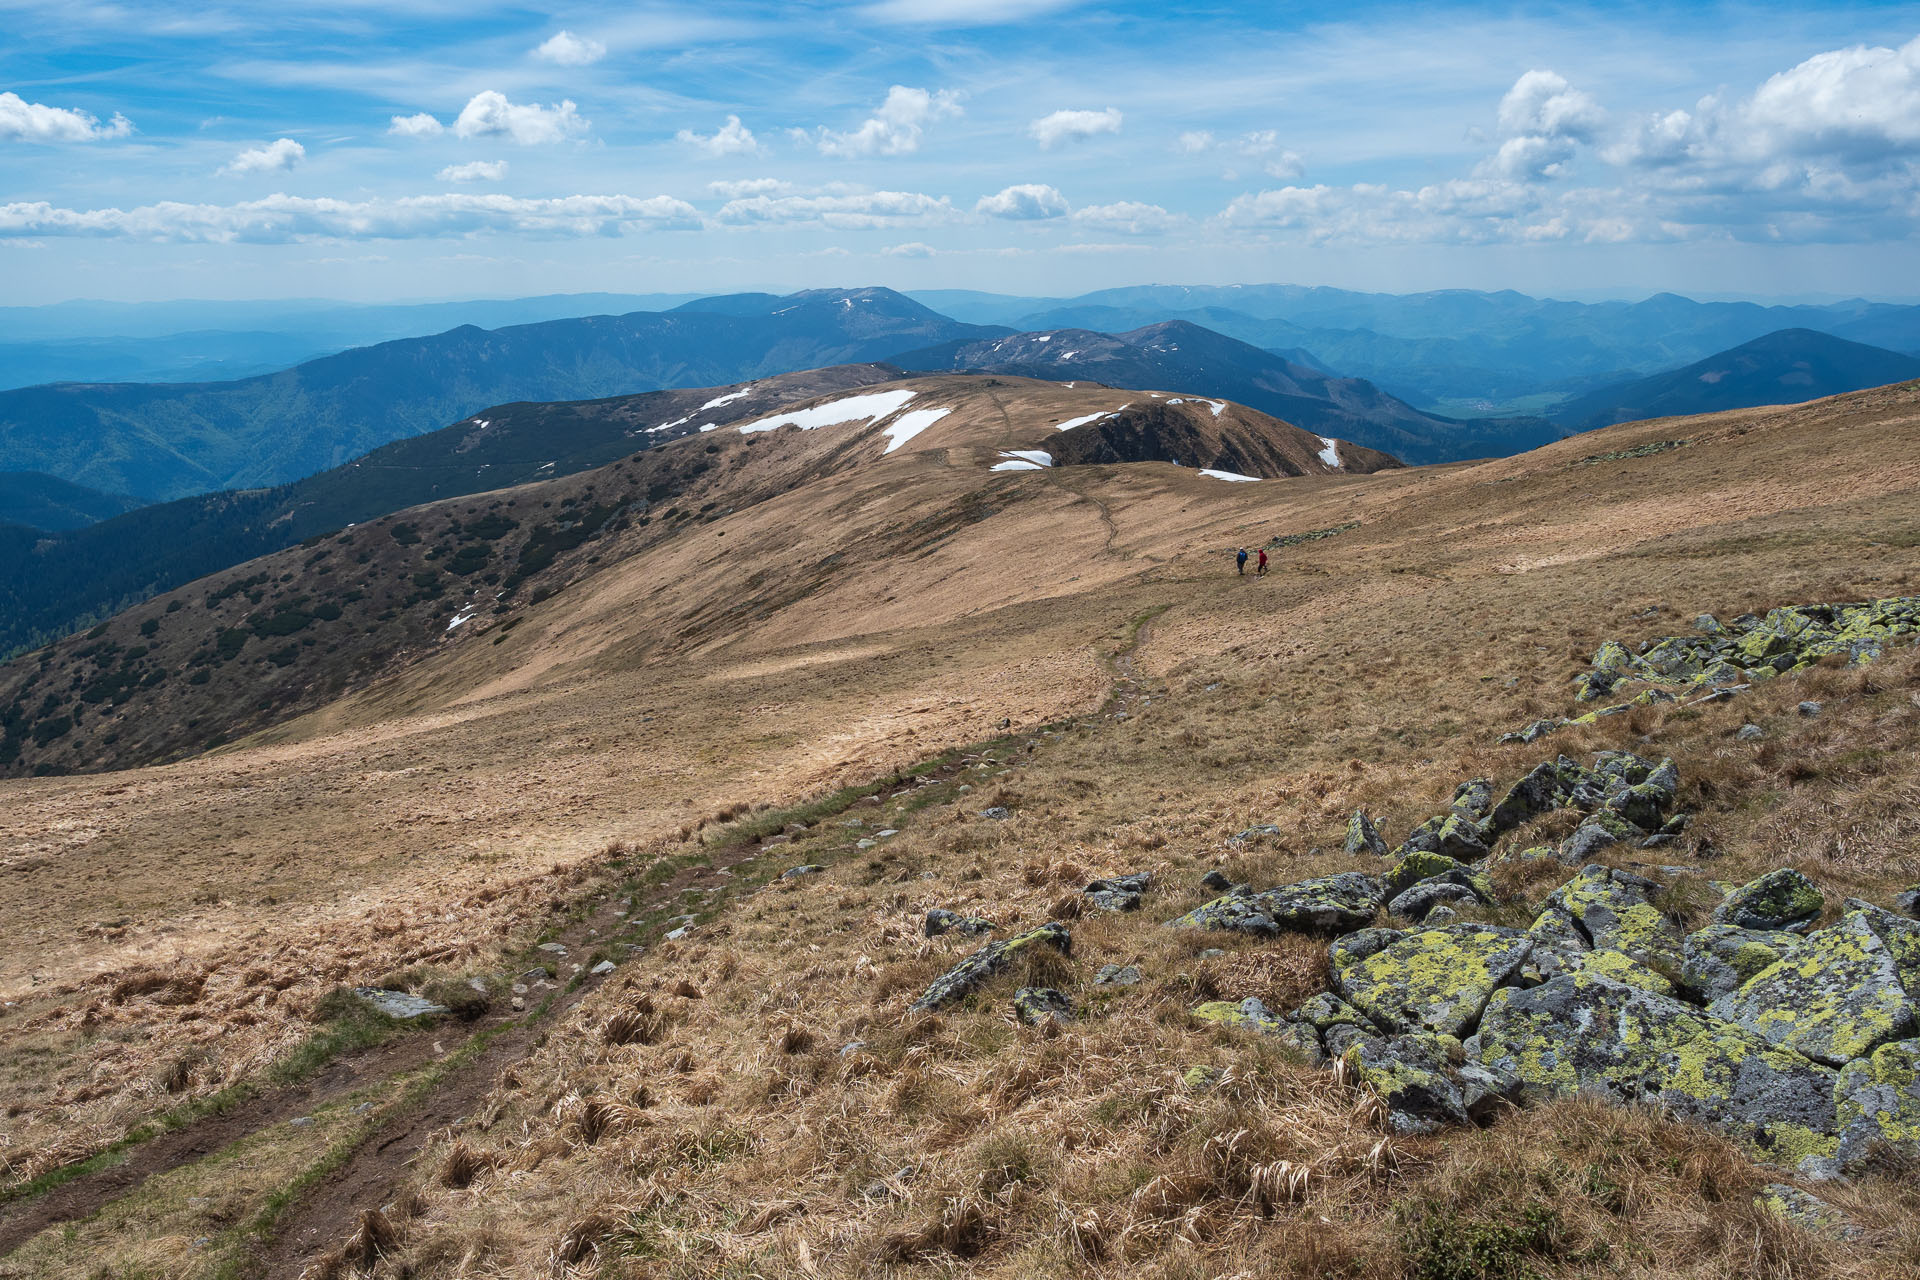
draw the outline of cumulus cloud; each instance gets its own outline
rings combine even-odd
[[[927,126],[938,120],[961,115],[960,95],[951,91],[931,92],[925,89],[893,85],[879,109],[857,129],[845,132],[821,129],[816,143],[823,154],[842,157],[887,156],[910,154],[917,151]]]
[[[884,247],[881,251],[884,255],[908,258],[931,258],[938,252],[931,245],[916,241]]]
[[[437,136],[445,132],[445,126],[433,115],[425,112],[407,116],[396,115],[392,117],[388,134],[406,137],[430,137]]]
[[[499,91],[489,90],[473,95],[449,128],[459,138],[503,137],[523,146],[559,143],[586,133],[590,124],[578,115],[576,105],[569,99],[553,105],[515,104]],[[388,134],[415,138],[434,137],[450,130],[432,114],[420,113],[410,116],[392,116]]]
[[[1178,136],[1175,146],[1178,151],[1190,155],[1203,154],[1216,146],[1216,139],[1212,131],[1200,130],[1184,132]]]
[[[877,192],[821,195],[749,196],[728,201],[715,216],[720,223],[745,226],[813,223],[837,229],[867,229],[913,224],[925,224],[949,221],[957,215],[948,199],[917,193],[883,191]]]
[[[602,59],[606,53],[606,46],[598,41],[577,36],[564,28],[533,50],[534,56],[557,65],[573,67],[589,65]]]
[[[239,176],[290,170],[305,157],[305,149],[299,142],[283,137],[263,147],[243,150],[217,172],[222,175]]]
[[[282,243],[311,241],[440,237],[500,232],[549,237],[616,235],[666,229],[694,229],[702,224],[695,208],[668,196],[580,195],[535,199],[474,192],[360,201],[275,195],[260,200],[224,205],[165,202],[129,209],[73,210],[38,201],[0,205],[0,238],[43,236],[108,237],[148,241]]]
[[[1148,235],[1164,233],[1186,220],[1158,205],[1131,201],[1123,201],[1110,204],[1086,207],[1072,213],[1073,223],[1133,235]]]
[[[87,141],[124,137],[131,133],[133,126],[125,116],[117,113],[104,125],[93,115],[82,111],[28,102],[11,91],[0,93],[0,141],[22,141],[40,143]]]
[[[724,199],[736,199],[744,196],[786,194],[794,190],[793,184],[784,180],[772,178],[755,178],[754,179],[722,180],[710,182],[707,188],[711,193]]]
[[[1028,132],[1043,149],[1052,149],[1064,143],[1081,141],[1099,134],[1118,134],[1124,119],[1120,110],[1109,107],[1099,111],[1063,109],[1033,120],[1029,125]]]
[[[711,135],[700,135],[688,129],[682,129],[676,135],[676,141],[694,146],[716,157],[759,154],[762,148],[752,132],[741,121],[737,115],[728,115],[723,125]]]
[[[1010,220],[1043,220],[1064,217],[1069,213],[1069,204],[1059,191],[1050,185],[1036,184],[1020,184],[1007,187],[994,195],[981,198],[975,205],[975,212]]]
[[[1561,177],[1580,145],[1592,142],[1605,120],[1605,113],[1592,97],[1574,88],[1564,77],[1550,70],[1534,69],[1523,74],[1503,98],[1498,110],[1498,123],[1504,139],[1497,153],[1481,166],[1482,173],[1516,179],[1535,179]]]
[[[436,176],[441,182],[464,183],[483,181],[493,182],[503,180],[508,170],[508,164],[504,161],[475,161],[444,167]]]

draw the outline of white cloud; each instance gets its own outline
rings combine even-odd
[[[893,85],[879,110],[857,129],[847,132],[820,129],[817,145],[822,154],[844,157],[909,154],[917,151],[926,127],[936,120],[961,115],[960,95],[951,91],[930,92],[925,89]]]
[[[708,189],[711,193],[724,199],[736,199],[743,196],[789,194],[794,190],[793,184],[784,180],[771,178],[756,178],[754,179],[724,180],[709,182]]]
[[[606,46],[598,41],[577,36],[564,28],[532,51],[536,57],[558,65],[573,67],[590,65],[606,55]]]
[[[392,116],[388,134],[406,137],[428,137],[437,136],[445,132],[445,126],[435,117],[426,113],[420,113],[408,116]]]
[[[263,147],[243,150],[217,172],[222,175],[237,176],[290,170],[305,157],[305,149],[299,142],[283,137]]]
[[[716,214],[717,221],[735,225],[756,225],[814,223],[838,229],[866,229],[912,224],[927,224],[952,220],[957,215],[948,199],[916,193],[882,191],[866,193],[827,195],[748,196],[729,201]]]
[[[1480,166],[1482,174],[1515,179],[1561,178],[1581,144],[1592,142],[1605,120],[1605,113],[1592,97],[1572,87],[1564,77],[1550,70],[1532,69],[1522,75],[1504,97],[1498,110],[1498,124],[1505,138],[1496,154]]]
[[[1176,149],[1184,154],[1195,155],[1204,153],[1216,146],[1216,139],[1212,132],[1204,130],[1183,132],[1176,141]]]
[[[558,143],[586,132],[590,125],[579,116],[571,99],[544,107],[537,104],[514,104],[498,91],[488,90],[474,95],[463,109],[452,127],[454,133],[461,138],[504,136],[523,146]]]
[[[1112,204],[1086,207],[1072,213],[1072,220],[1077,224],[1134,235],[1149,235],[1163,233],[1186,221],[1158,205],[1123,200]]]
[[[310,241],[444,237],[503,231],[547,237],[593,236],[700,227],[699,213],[690,205],[668,196],[581,195],[534,199],[477,193],[444,194],[360,201],[275,195],[230,206],[165,202],[129,209],[73,210],[35,201],[0,205],[0,237],[35,236],[113,237],[145,241],[285,243]]]
[[[1110,107],[1099,111],[1062,109],[1033,120],[1027,130],[1043,149],[1051,149],[1063,143],[1081,141],[1099,134],[1118,134],[1124,119],[1119,110]]]
[[[436,176],[440,182],[467,183],[479,181],[497,182],[503,179],[508,171],[508,163],[504,161],[475,161],[444,167]]]
[[[884,247],[881,251],[884,255],[908,258],[932,258],[938,251],[926,243],[915,241]]]
[[[981,198],[975,205],[975,212],[1010,220],[1043,220],[1064,217],[1069,213],[1069,205],[1063,195],[1052,186],[1040,184],[1020,184],[1007,187],[994,195]]]
[[[0,141],[23,141],[39,143],[86,141],[124,137],[132,132],[132,123],[118,112],[103,126],[95,116],[83,111],[27,102],[17,94],[10,92],[0,92]]]
[[[964,26],[1014,24],[1034,20],[1079,4],[1083,0],[877,0],[861,8],[862,15],[878,21],[905,25]]]
[[[723,125],[713,135],[701,135],[687,129],[680,130],[676,135],[676,141],[697,147],[716,157],[731,155],[759,154],[762,148],[752,132],[741,121],[737,115],[728,115]]]

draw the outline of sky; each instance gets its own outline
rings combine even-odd
[[[1096,0],[896,0],[529,5],[475,0],[336,0],[300,14],[281,4],[0,0],[0,304],[106,299],[327,297],[396,300],[581,292],[707,292],[871,284],[1056,296],[1133,283],[1305,283],[1387,291],[1511,288],[1542,295],[1920,296],[1920,4],[1100,3]]]

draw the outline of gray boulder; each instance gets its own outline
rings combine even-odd
[[[1781,931],[1764,931],[1714,924],[1687,936],[1683,943],[1682,984],[1699,999],[1706,1003],[1731,993],[1765,969],[1795,954],[1803,941],[1799,936]]]
[[[1028,1025],[1047,1023],[1065,1024],[1074,1021],[1073,1001],[1064,993],[1054,988],[1021,988],[1015,992],[1012,1003],[1016,1016],[1021,1023]]]
[[[1911,1158],[1920,1154],[1920,1038],[1882,1044],[1870,1057],[1855,1060],[1841,1067],[1835,1092],[1840,1139],[1838,1160],[1843,1172],[1854,1173],[1880,1149]]]
[[[1084,892],[1097,908],[1112,911],[1128,911],[1138,909],[1151,880],[1151,873],[1142,872],[1096,880],[1087,885]]]
[[[1389,914],[1418,922],[1425,920],[1433,909],[1444,904],[1479,905],[1483,899],[1469,874],[1455,870],[1419,882],[1393,898],[1388,904]]]
[[[1064,955],[1071,955],[1071,935],[1066,926],[1058,922],[1050,922],[1012,938],[990,942],[968,956],[931,984],[924,995],[910,1005],[913,1011],[926,1012],[945,1008],[960,1001],[1027,954],[1032,947],[1047,946]]]
[[[1658,972],[1678,974],[1682,969],[1682,932],[1650,901],[1660,886],[1651,880],[1593,863],[1548,898],[1548,905],[1565,913],[1594,948],[1617,951]]]
[[[992,932],[995,927],[991,921],[940,908],[933,908],[926,913],[924,931],[926,937],[935,937],[950,933],[956,933],[968,936],[983,936]]]
[[[1419,1135],[1435,1132],[1448,1125],[1463,1123],[1468,1117],[1466,1102],[1458,1084],[1450,1077],[1450,1059],[1444,1044],[1436,1036],[1402,1035],[1387,1039],[1374,1037],[1357,1040],[1343,1052],[1344,1060],[1359,1079],[1378,1095],[1387,1108],[1389,1128],[1395,1133]]]
[[[1278,887],[1261,893],[1229,893],[1168,922],[1167,927],[1234,931],[1272,937],[1283,931],[1329,933],[1344,933],[1361,927],[1372,919],[1386,893],[1378,881],[1354,871]]]
[[[1473,1029],[1493,992],[1513,978],[1531,948],[1533,939],[1518,930],[1469,923],[1410,933],[1358,958],[1335,951],[1331,958],[1331,989],[1377,1025],[1399,1033],[1420,1031],[1459,1036]]]
[[[1871,927],[1865,911],[1853,911],[1833,926],[1811,933],[1793,954],[1761,971],[1735,991],[1714,1000],[1708,1010],[1711,1015],[1734,1023],[1768,1042],[1836,1067],[1871,1053],[1879,1044],[1912,1036],[1916,1028],[1916,1011],[1902,983],[1894,953]]]
[[[1712,913],[1714,922],[1748,929],[1805,933],[1824,908],[1824,898],[1819,889],[1801,872],[1788,868],[1769,872],[1732,891]]]
[[[1344,852],[1350,855],[1369,854],[1383,857],[1388,851],[1388,846],[1378,833],[1377,829],[1364,810],[1355,809],[1349,820],[1343,846]]]

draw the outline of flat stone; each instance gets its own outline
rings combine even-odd
[[[924,995],[910,1005],[911,1010],[925,1012],[948,1007],[966,997],[1010,965],[1030,947],[1042,945],[1050,946],[1064,955],[1071,956],[1071,937],[1066,925],[1056,922],[1050,922],[1010,939],[990,942],[968,956],[931,984]]]
[[[450,1012],[446,1007],[417,995],[368,987],[356,987],[354,994],[379,1012],[391,1018],[407,1020]]]
[[[1131,965],[1123,966],[1108,964],[1102,966],[1097,972],[1094,980],[1097,985],[1138,985],[1142,980],[1142,974],[1138,968]]]
[[[1012,814],[1006,806],[991,806],[979,811],[980,816],[992,820],[1003,821],[1011,818]]]
[[[1870,1056],[1850,1062],[1841,1068],[1835,1091],[1840,1140],[1838,1159],[1843,1170],[1856,1173],[1881,1145],[1893,1154],[1911,1159],[1920,1155],[1920,1039],[1908,1039],[1880,1045]]]
[[[1037,1025],[1048,1022],[1064,1024],[1074,1021],[1073,1001],[1064,993],[1054,988],[1020,988],[1014,995],[1012,1003],[1017,1018],[1025,1025]]]
[[[1865,912],[1853,911],[1831,927],[1811,933],[1790,955],[1761,971],[1737,989],[1712,1001],[1708,1011],[1712,1016],[1736,1023],[1767,1041],[1837,1067],[1871,1053],[1879,1044],[1912,1036],[1916,1026],[1916,1011],[1902,984],[1895,955],[1870,926]]]
[[[924,923],[924,932],[926,937],[936,937],[950,932],[972,936],[983,936],[992,932],[995,926],[990,921],[935,907],[927,912]]]
[[[1712,913],[1714,922],[1748,929],[1805,933],[1825,908],[1824,898],[1819,889],[1801,872],[1788,868],[1765,873],[1730,893]]]
[[[1358,928],[1372,919],[1385,892],[1378,881],[1353,871],[1279,887],[1260,893],[1228,893],[1167,923],[1168,927],[1236,931],[1262,936],[1274,936],[1283,931],[1337,933]]]
[[[1397,1033],[1420,1031],[1456,1036],[1467,1034],[1477,1023],[1492,993],[1514,976],[1532,948],[1533,938],[1517,930],[1470,923],[1412,932],[1363,957],[1337,952],[1331,956],[1331,989],[1376,1024]]]
[[[825,867],[817,864],[805,864],[786,869],[779,877],[784,880],[791,880],[824,872]]]
[[[590,975],[601,976],[614,972],[617,967],[612,960],[602,960],[589,970]]]
[[[1732,925],[1714,924],[1688,935],[1683,944],[1682,982],[1695,997],[1706,1003],[1731,993],[1770,966],[1793,955],[1803,943],[1799,936],[1781,931],[1747,929]]]

